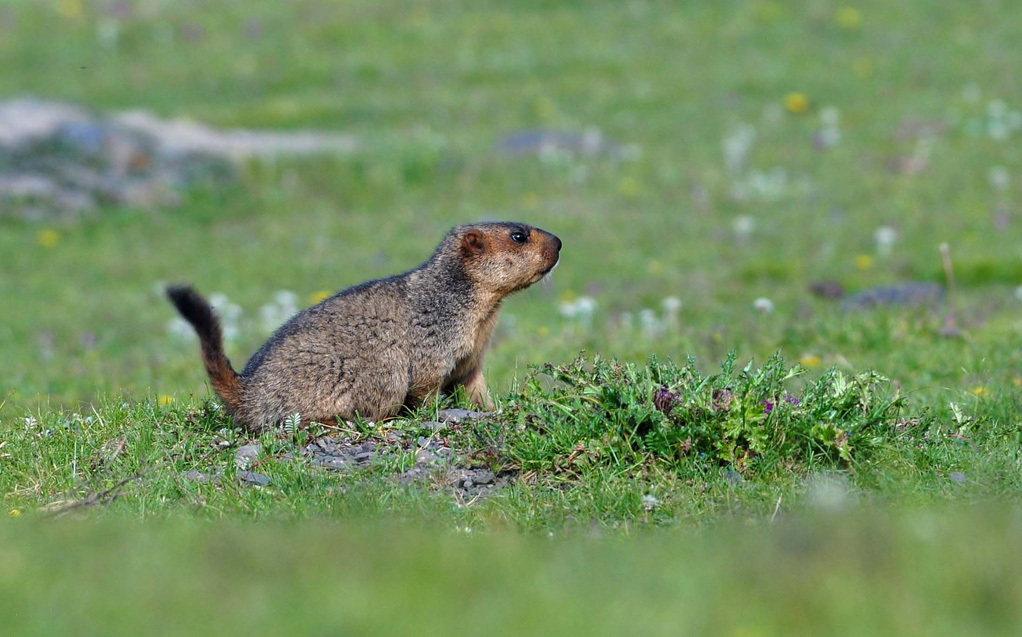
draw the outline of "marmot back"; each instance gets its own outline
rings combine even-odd
[[[241,374],[236,373],[224,353],[220,323],[207,302],[190,287],[168,287],[168,297],[199,334],[203,360],[213,388],[235,420],[255,433],[298,413],[302,422],[326,422],[358,416],[376,420],[396,414],[403,407],[415,407],[432,394],[464,386],[470,399],[481,408],[492,407],[482,371],[483,356],[503,298],[540,280],[558,263],[561,241],[555,235],[522,223],[496,222],[459,226],[448,233],[426,263],[406,273],[350,287],[290,318],[252,357]]]

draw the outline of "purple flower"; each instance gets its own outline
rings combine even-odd
[[[760,403],[764,405],[764,413],[769,415],[774,407],[774,402],[768,400],[764,400]]]
[[[654,406],[663,414],[669,416],[674,407],[681,402],[680,397],[669,389],[666,385],[663,385],[655,391],[653,398]]]

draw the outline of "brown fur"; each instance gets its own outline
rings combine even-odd
[[[191,287],[168,288],[168,296],[199,334],[204,362],[214,390],[238,422],[255,433],[297,413],[303,422],[327,422],[359,416],[376,420],[396,414],[403,406],[414,407],[436,392],[450,392],[463,385],[471,402],[482,408],[492,407],[482,370],[483,357],[503,298],[538,281],[557,264],[561,242],[556,236],[525,224],[505,222],[461,226],[449,231],[426,264],[403,274],[353,286],[293,316],[254,354],[241,374],[235,372],[224,354],[219,323],[208,304]]]

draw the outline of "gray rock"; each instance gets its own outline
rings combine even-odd
[[[235,178],[241,161],[253,157],[354,152],[356,141],[347,135],[318,131],[283,132],[217,129],[187,120],[163,120],[144,112],[126,112],[105,116],[69,104],[31,99],[0,101],[0,209],[30,220],[79,213],[107,203],[141,207],[174,206],[180,201],[179,191],[197,183],[214,183]]]
[[[211,482],[216,483],[220,482],[220,476],[207,474],[194,469],[181,473],[181,477],[186,480],[196,482],[203,484]]]
[[[371,462],[376,454],[375,451],[365,451],[354,454],[354,460],[360,464],[367,464]]]
[[[439,412],[438,417],[439,422],[443,424],[456,423],[478,420],[490,416],[493,412],[481,412],[462,409],[444,409]]]
[[[245,484],[256,486],[267,486],[270,482],[270,478],[264,474],[248,471],[239,471],[237,474],[238,480]]]
[[[446,423],[435,421],[426,421],[419,424],[419,428],[428,429],[434,432],[438,432],[444,430],[448,428]]]
[[[507,135],[499,142],[497,147],[500,152],[507,155],[534,155],[545,156],[551,153],[562,153],[585,156],[608,155],[616,158],[622,153],[619,145],[609,140],[597,128],[581,132],[533,129],[518,131]]]
[[[945,298],[945,291],[943,286],[934,283],[922,282],[904,282],[887,286],[882,286],[866,289],[846,299],[842,304],[842,308],[846,310],[862,310],[880,307],[912,307],[935,306],[943,302]]]
[[[432,465],[437,463],[438,459],[434,453],[428,449],[420,449],[416,455],[416,464]]]
[[[262,450],[260,443],[252,443],[238,448],[235,454],[235,464],[238,469],[246,469],[258,460]]]
[[[339,456],[323,456],[314,458],[310,461],[313,465],[328,469],[347,472],[354,469],[355,464],[350,458]]]
[[[476,484],[484,485],[493,483],[496,477],[494,473],[486,469],[479,469],[475,471],[474,470],[473,481]]]

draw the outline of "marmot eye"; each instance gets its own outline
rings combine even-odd
[[[514,242],[519,243],[526,243],[528,239],[528,234],[521,231],[513,231],[510,235],[510,237]]]

